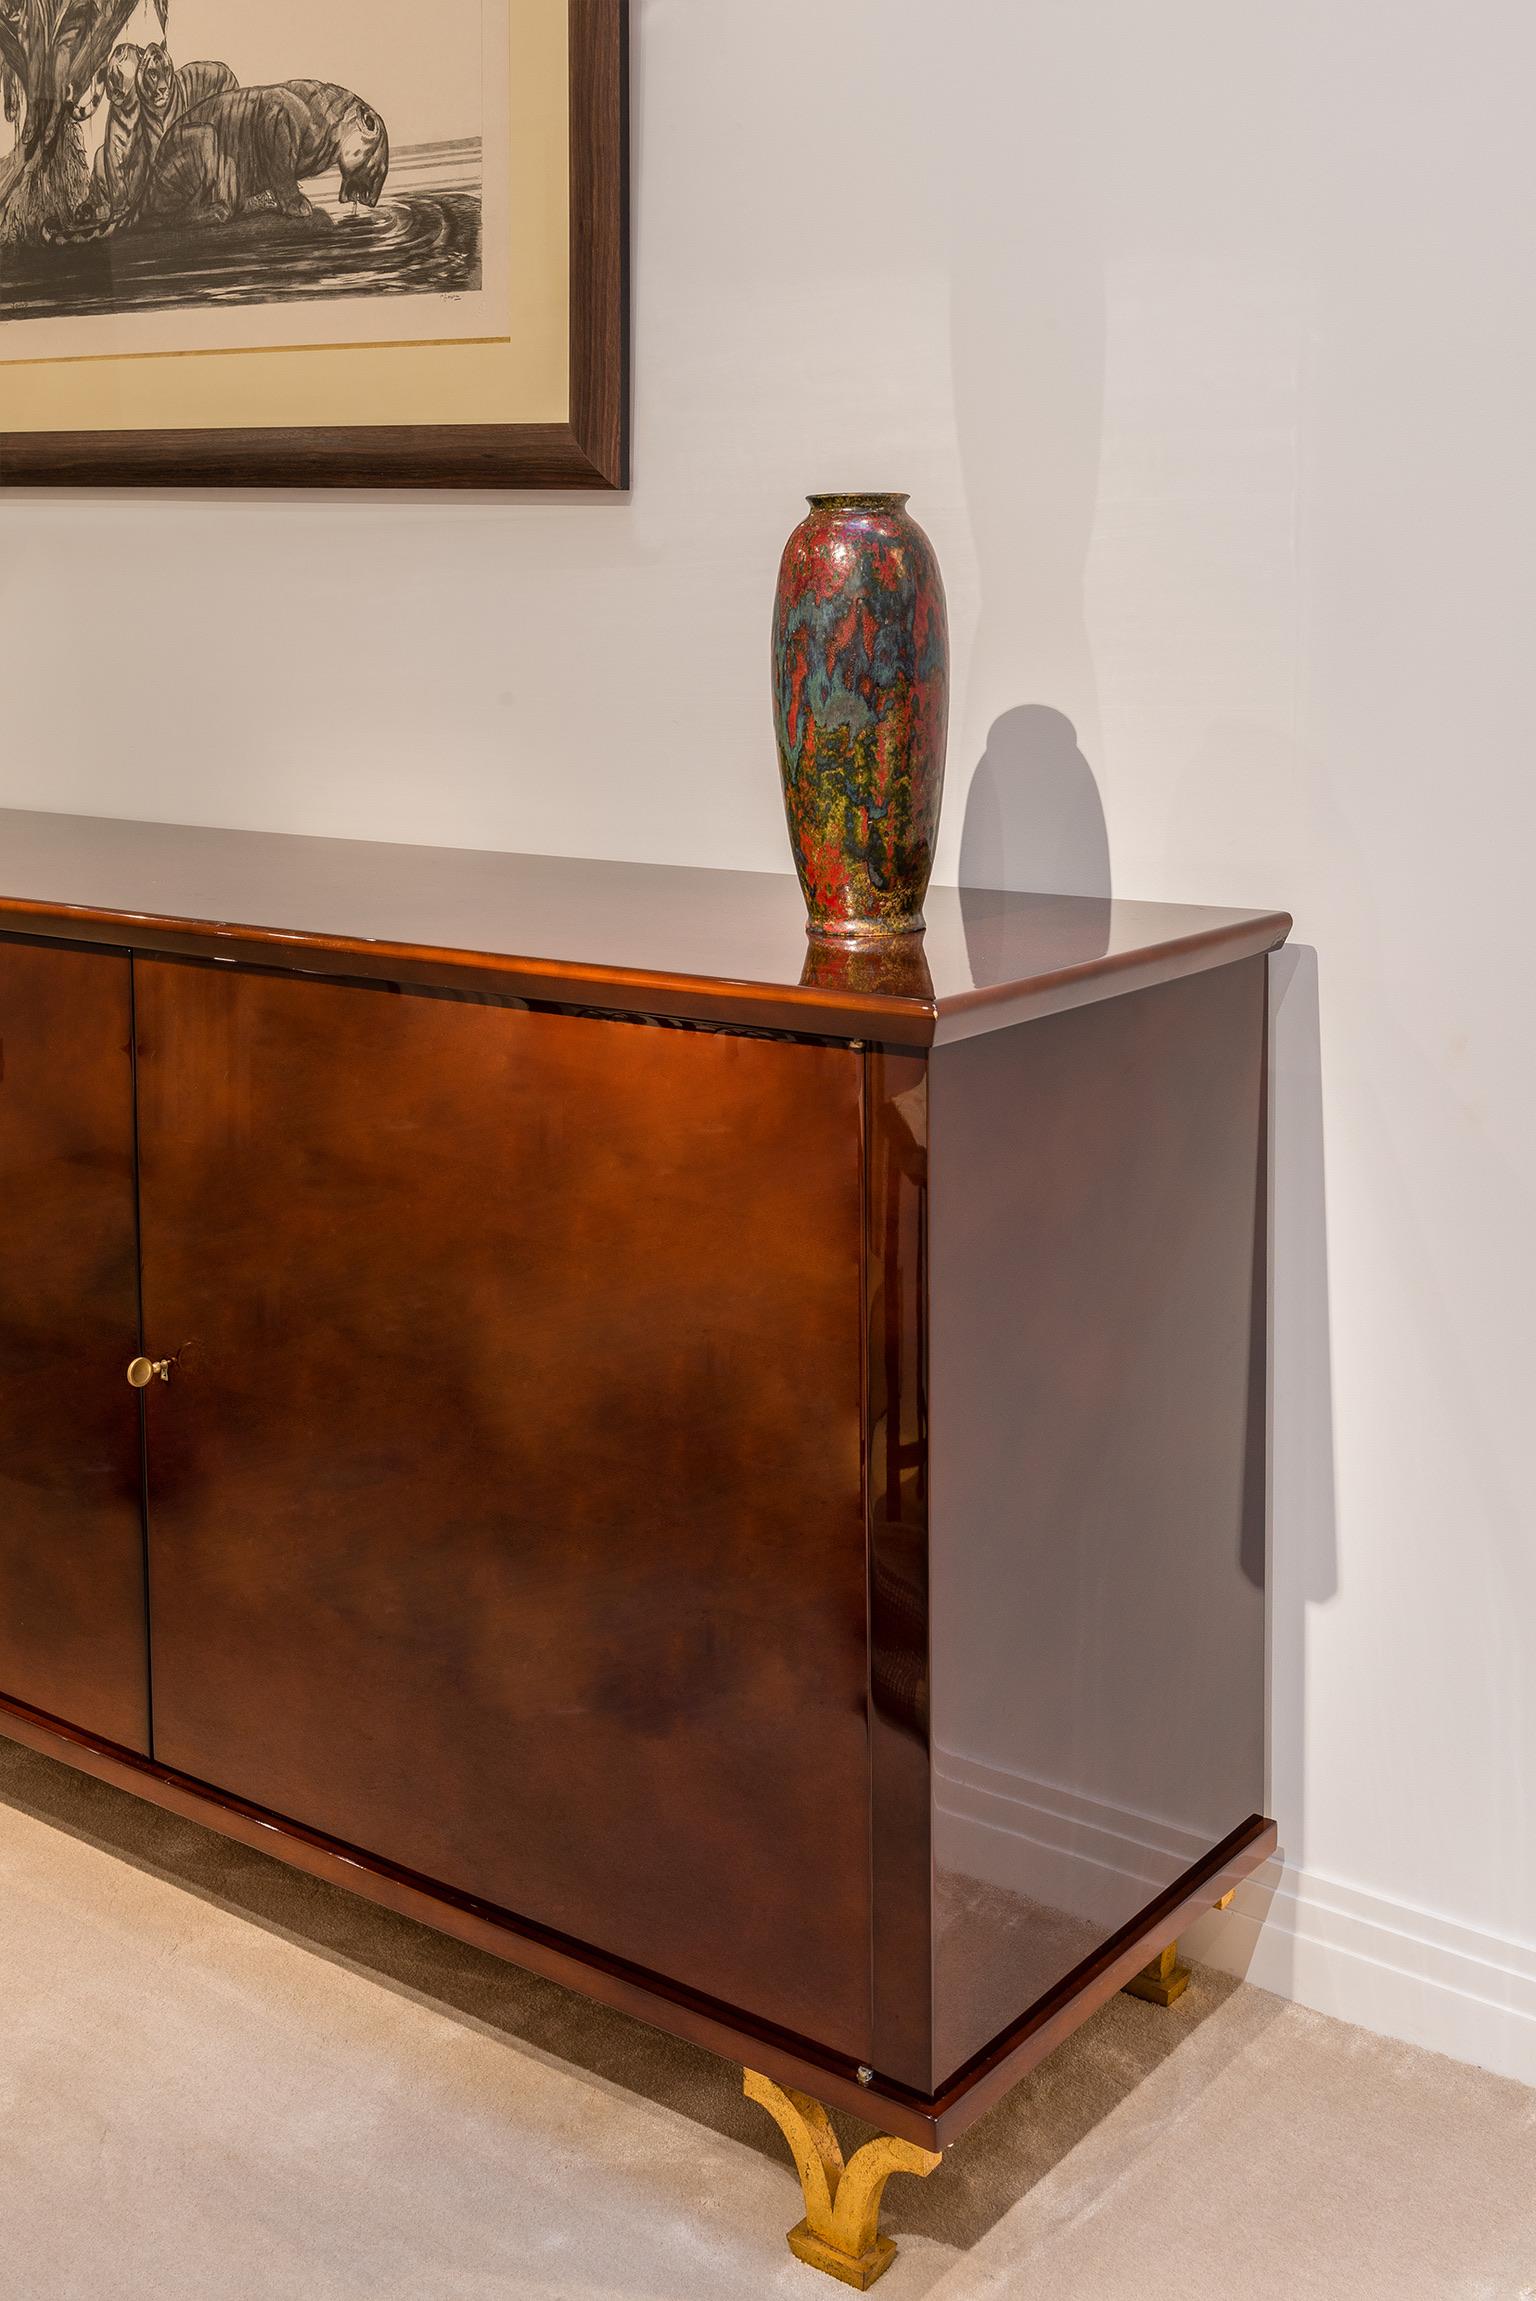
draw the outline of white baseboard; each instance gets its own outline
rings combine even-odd
[[[1508,1941],[1314,1875],[1277,1859],[1244,1883],[1231,1910],[1202,1917],[1182,1938],[1186,1954],[1290,2000],[1365,2028],[1536,2086],[1536,1947]],[[1124,1911],[1142,1905],[1206,1849],[1177,1821],[1118,1808],[946,1751],[936,1753],[936,1849],[946,1864],[1094,1921],[1118,1924]]]
[[[1301,2004],[1365,2028],[1536,2086],[1536,1949],[1468,1928],[1276,1862],[1243,1883],[1232,1910],[1203,1917],[1182,1939],[1186,1954]]]

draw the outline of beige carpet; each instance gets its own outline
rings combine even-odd
[[[0,1742],[0,2294],[8,2301],[502,2301],[509,2296],[678,2301],[810,2300],[842,2290],[792,2261],[782,2239],[801,2207],[777,2136],[726,2066]],[[879,2290],[885,2301],[1196,2301],[1536,2300],[1536,2094],[1204,1975],[1171,2013],[1119,1998],[959,2144],[930,2182],[892,2181],[887,2222],[903,2251]]]

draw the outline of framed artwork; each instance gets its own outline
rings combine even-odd
[[[619,488],[628,484],[628,0],[242,0],[0,0],[0,485]]]

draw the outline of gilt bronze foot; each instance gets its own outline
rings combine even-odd
[[[757,2072],[744,2071],[744,2091],[776,2120],[789,2144],[800,2180],[806,2209],[805,2217],[787,2236],[791,2251],[802,2261],[863,2292],[887,2269],[897,2250],[893,2241],[880,2235],[878,2224],[885,2183],[893,2172],[908,2172],[924,2178],[940,2164],[942,2156],[899,2138],[880,2136],[863,2146],[846,2162],[825,2108],[808,2094],[781,2088]]]
[[[1178,1945],[1176,1941],[1169,1945],[1146,1967],[1124,1986],[1125,1992],[1165,2007],[1170,2006],[1182,1995],[1190,1980],[1189,1969],[1178,1964]],[[1219,1912],[1230,1908],[1235,1900],[1235,1888],[1218,1899],[1214,1906]]]
[[[1187,1988],[1190,1977],[1188,1968],[1178,1963],[1178,1945],[1176,1941],[1167,1946],[1153,1961],[1124,1986],[1127,1993],[1165,2007],[1172,2005]]]

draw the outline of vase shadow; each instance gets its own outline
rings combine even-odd
[[[994,722],[967,794],[959,863],[959,905],[972,975],[979,984],[1007,971],[1009,946],[1022,936],[1027,944],[1043,911],[1051,911],[1062,964],[1088,964],[1109,949],[1111,921],[1111,874],[1107,828],[1096,781],[1069,718],[1047,705],[1027,704],[1010,708]],[[1018,895],[1046,897],[1046,905],[1020,905]]]
[[[1063,714],[1044,704],[1024,704],[1005,711],[993,724],[967,793],[958,872],[960,887],[1067,894],[1108,900],[1113,891],[1106,816],[1092,769],[1080,748],[1073,723]]]

